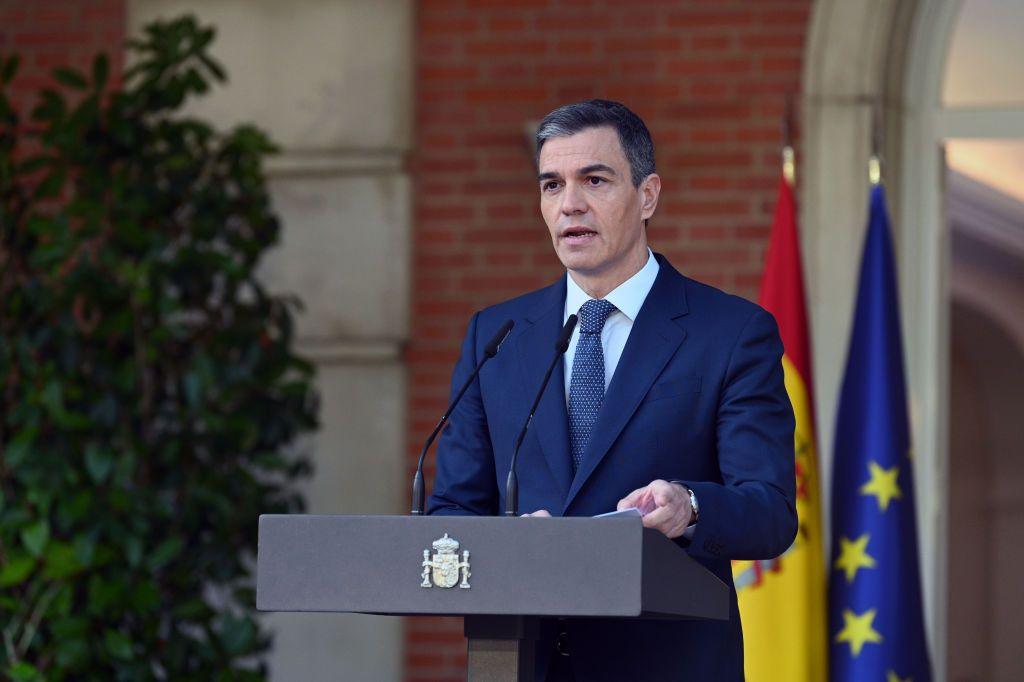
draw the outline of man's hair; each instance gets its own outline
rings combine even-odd
[[[622,148],[629,163],[633,185],[637,188],[647,176],[656,172],[653,140],[644,122],[623,104],[609,100],[593,99],[588,101],[565,105],[549,113],[540,123],[536,136],[536,160],[538,164],[541,150],[546,141],[552,138],[570,136],[587,129],[601,127],[611,127],[617,132]]]

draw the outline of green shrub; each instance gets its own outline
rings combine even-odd
[[[181,112],[183,104],[225,77],[207,52],[214,33],[187,18],[147,26],[143,39],[130,43],[131,65],[115,89],[108,85],[108,59],[98,55],[88,75],[64,68],[53,72],[59,87],[43,90],[29,122],[19,121],[5,93],[18,67],[15,57],[0,58],[0,596],[0,677],[19,679],[260,679],[266,675],[259,656],[269,642],[254,618],[253,562],[259,513],[298,512],[302,502],[291,485],[310,465],[286,445],[316,425],[311,366],[292,354],[294,300],[270,295],[254,273],[262,256],[280,237],[260,164],[273,147],[263,132],[245,125],[224,133]]]

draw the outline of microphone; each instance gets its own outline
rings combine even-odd
[[[506,493],[505,516],[518,517],[518,480],[516,474],[517,455],[524,437],[537,409],[540,400],[548,383],[554,368],[558,361],[566,351],[578,319],[576,315],[572,314],[568,318],[559,335],[555,345],[555,354],[545,374],[539,390],[533,402],[531,409],[525,422],[515,441],[506,486]]]
[[[470,385],[476,378],[484,364],[496,355],[502,343],[506,338],[514,326],[514,321],[509,319],[499,328],[497,332],[484,348],[484,356],[477,365],[473,372],[463,385],[427,439],[420,454],[413,484],[413,503],[411,514],[416,516],[424,514],[424,491],[423,466],[426,453]]]

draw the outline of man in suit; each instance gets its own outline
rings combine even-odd
[[[504,508],[504,488],[514,441],[551,358],[558,333],[571,313],[580,318],[559,372],[548,385],[519,454],[520,507],[532,517],[592,515],[635,506],[646,512],[642,524],[662,531],[731,587],[729,622],[587,619],[544,622],[538,647],[537,677],[552,680],[624,680],[639,679],[742,680],[743,674],[742,636],[729,560],[771,558],[787,550],[796,534],[793,415],[783,382],[782,347],[773,317],[755,304],[686,278],[647,246],[646,225],[657,206],[662,181],[655,172],[653,144],[644,122],[620,103],[594,100],[560,107],[542,121],[536,138],[541,211],[567,275],[545,288],[480,311],[472,317],[453,376],[453,391],[470,375],[491,336],[507,318],[517,323],[498,356],[485,367],[457,407],[441,440],[430,513],[492,515]]]

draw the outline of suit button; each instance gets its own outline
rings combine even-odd
[[[560,655],[568,657],[570,654],[568,636],[566,632],[562,630],[557,636],[555,643],[556,650]]]

